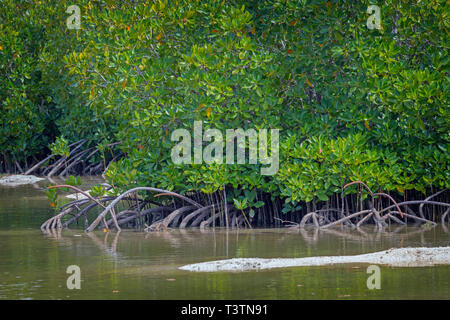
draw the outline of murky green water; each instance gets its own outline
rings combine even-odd
[[[298,267],[255,272],[229,273],[194,273],[178,270],[184,264],[235,257],[299,257],[325,255],[350,255],[377,251],[395,247],[420,246],[450,246],[450,235],[444,225],[431,228],[410,227],[398,229],[393,227],[385,232],[376,234],[370,226],[362,232],[337,229],[317,232],[310,230],[306,232],[274,229],[229,231],[221,230],[202,232],[198,230],[190,230],[148,234],[130,231],[85,234],[82,230],[63,230],[61,234],[45,235],[39,230],[40,224],[53,213],[41,188],[49,182],[44,182],[31,186],[10,188],[0,187],[0,299],[450,299],[450,266],[418,268],[397,268],[381,266],[381,289],[368,290],[367,285],[367,265],[357,264],[320,267]],[[66,286],[67,275],[66,268],[70,265],[78,265],[81,269],[81,290],[69,290]],[[90,180],[85,178],[86,186],[98,183],[97,179]]]

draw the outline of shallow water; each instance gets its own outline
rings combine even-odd
[[[131,231],[86,234],[81,230],[63,230],[60,234],[44,235],[38,227],[53,213],[41,188],[50,182],[45,181],[32,185],[10,188],[0,187],[0,299],[450,299],[450,266],[404,268],[381,266],[381,289],[368,290],[367,285],[367,264],[355,264],[318,267],[297,267],[262,271],[197,273],[179,270],[182,265],[206,261],[238,257],[300,257],[330,255],[349,255],[373,252],[395,247],[422,246],[450,246],[450,237],[447,227],[439,225],[435,227],[400,227],[392,226],[384,232],[376,233],[372,227],[366,227],[361,232],[339,229],[301,232],[297,230],[277,229],[243,230],[225,231],[174,230],[170,232],[148,234]],[[81,270],[81,290],[69,290],[65,284],[69,275],[65,272],[69,265],[78,265]],[[85,179],[84,189],[99,182],[99,178]]]

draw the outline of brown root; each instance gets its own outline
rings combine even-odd
[[[56,230],[67,227],[73,223],[83,219],[85,232],[90,232],[97,228],[110,229],[113,225],[119,231],[121,227],[132,227],[139,230],[152,231],[166,231],[172,228],[200,227],[201,230],[208,227],[245,228],[251,228],[257,226],[273,225],[278,226],[282,224],[289,228],[303,229],[307,224],[311,224],[316,229],[327,229],[331,227],[340,225],[357,229],[365,223],[374,223],[377,229],[382,229],[392,222],[404,226],[411,220],[420,223],[436,225],[435,206],[432,219],[428,210],[424,216],[423,209],[424,205],[439,206],[437,218],[444,224],[450,210],[450,204],[444,202],[430,200],[444,191],[437,192],[423,200],[396,202],[390,195],[381,192],[373,193],[367,185],[359,181],[346,184],[343,189],[354,184],[360,184],[369,191],[372,198],[366,201],[359,197],[342,198],[342,208],[340,204],[340,199],[336,196],[335,207],[332,201],[321,206],[315,200],[306,204],[306,213],[300,216],[301,208],[286,214],[286,218],[280,219],[281,207],[279,199],[271,200],[273,207],[267,206],[257,209],[253,208],[255,213],[251,218],[248,214],[250,208],[243,210],[237,210],[232,204],[226,203],[226,195],[222,195],[222,190],[215,193],[206,195],[198,192],[189,192],[184,195],[161,189],[149,187],[136,187],[114,197],[110,196],[106,197],[95,198],[78,188],[68,185],[57,185],[48,188],[70,188],[86,196],[86,199],[75,200],[61,207],[60,212],[48,220],[41,226],[42,230]],[[154,192],[153,197],[149,196],[137,195],[141,191]],[[269,196],[264,194],[257,197],[267,203]],[[376,196],[387,197],[390,201],[383,207],[385,200]],[[94,208],[98,208],[102,211],[98,213],[92,212]],[[420,214],[416,214],[418,206]],[[355,207],[357,212],[352,212]]]

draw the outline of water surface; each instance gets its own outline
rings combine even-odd
[[[41,188],[50,182],[44,181],[37,184],[10,188],[0,186],[0,299],[450,299],[450,266],[404,268],[381,266],[381,289],[368,290],[366,283],[369,276],[366,272],[368,265],[356,264],[315,267],[301,267],[234,273],[227,272],[195,273],[179,270],[182,265],[206,261],[238,257],[280,258],[331,255],[349,255],[373,252],[396,247],[421,246],[450,246],[450,237],[446,226],[426,227],[398,227],[393,225],[384,232],[378,233],[370,226],[359,231],[340,229],[321,231],[309,230],[305,231],[281,229],[235,230],[228,231],[221,229],[202,231],[197,229],[155,233],[138,232],[127,230],[120,232],[97,232],[86,234],[80,229],[65,230],[45,236],[39,229],[40,224],[51,216],[53,212]],[[67,290],[66,282],[68,275],[65,271],[69,265],[78,265],[81,270],[81,290]],[[99,182],[98,178],[84,179],[84,189]]]

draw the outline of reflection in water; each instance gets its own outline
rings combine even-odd
[[[382,290],[368,290],[366,286],[367,277],[365,265],[289,268],[256,272],[199,274],[178,270],[180,266],[199,262],[239,257],[282,258],[333,255],[352,255],[380,251],[394,247],[449,246],[450,240],[447,223],[431,227],[416,227],[392,225],[381,232],[369,225],[356,229],[341,228],[317,229],[273,229],[235,230],[215,229],[194,230],[190,229],[148,233],[124,230],[119,233],[113,231],[86,233],[81,229],[56,230],[43,235],[39,228],[40,224],[53,214],[45,195],[39,188],[46,185],[48,181],[37,184],[38,188],[27,186],[15,188],[0,188],[0,299],[215,299],[339,299],[345,297],[356,299],[447,299],[450,295],[450,266],[419,268],[402,268],[382,267]],[[67,275],[66,270],[69,265],[77,265],[81,267],[82,280],[82,290],[67,290],[66,285]],[[99,181],[87,180],[83,188],[88,188]]]
[[[110,231],[104,233],[104,237],[103,241],[100,240],[95,233],[86,233],[87,235],[99,249],[103,251],[107,254],[111,254],[111,256],[116,257],[117,257],[117,245],[121,231],[116,232],[113,239],[111,246],[108,243],[108,237],[110,233]]]
[[[141,299],[205,299],[267,299],[306,299],[337,298],[349,295],[353,298],[445,298],[449,296],[450,280],[450,268],[446,266],[423,268],[402,268],[382,267],[383,290],[375,292],[366,288],[366,267],[362,265],[290,268],[260,272],[198,274],[177,270],[181,265],[237,257],[283,258],[328,255],[351,255],[379,251],[394,247],[421,246],[450,246],[447,227],[438,226],[427,228],[393,227],[381,232],[374,232],[370,226],[359,230],[332,229],[323,230],[311,229],[297,230],[277,229],[241,230],[207,229],[203,231],[189,229],[149,233],[129,231],[85,233],[81,230],[68,230],[42,235],[41,230],[0,231],[0,298],[80,298],[84,299],[115,298],[113,291],[120,293],[120,298]],[[65,286],[67,265],[79,264],[82,274],[82,291],[69,291]]]
[[[348,240],[356,243],[375,244],[382,242],[387,243],[393,247],[402,247],[406,243],[415,242],[425,247],[435,245],[435,239],[426,235],[438,230],[444,234],[449,234],[448,228],[444,225],[421,227],[412,229],[402,225],[380,231],[377,227],[373,230],[369,227],[350,230],[329,228],[325,229],[310,228],[288,229],[262,229],[253,231],[244,229],[229,230],[217,228],[216,230],[212,229],[172,229],[147,233],[139,233],[132,231],[124,231],[127,241],[131,234],[133,239],[138,238],[153,241],[157,240],[165,243],[173,249],[179,249],[187,245],[201,245],[202,241],[198,242],[200,235],[208,235],[208,246],[213,246],[213,254],[217,255],[217,247],[224,247],[223,256],[228,258],[230,245],[230,233],[232,234],[231,247],[237,243],[251,241],[251,237],[260,237],[266,234],[278,235],[276,241],[279,246],[285,245],[292,240],[292,235],[299,234],[307,246],[313,246],[321,241],[329,241],[332,237],[333,241]],[[91,239],[93,244],[101,251],[112,256],[117,256],[117,249],[120,235],[122,231],[117,232],[111,230],[101,233],[83,233],[84,237]],[[62,230],[50,230],[50,232],[44,232],[45,237],[55,240],[62,244],[70,246],[73,242],[73,237],[81,236],[73,233],[71,238],[61,236]],[[241,241],[238,240],[241,233]],[[112,241],[107,240],[112,237]]]
[[[302,229],[292,232],[299,232],[306,243],[312,244],[318,242],[320,234],[327,234],[336,236],[338,238],[356,241],[375,242],[380,241],[381,237],[388,238],[393,238],[395,234],[399,236],[394,238],[402,244],[406,238],[416,235],[420,235],[420,242],[423,246],[427,246],[427,242],[425,239],[425,233],[430,231],[434,228],[441,228],[443,233],[449,234],[447,226],[443,224],[440,226],[436,225],[432,226],[424,226],[416,228],[412,231],[404,225],[395,226],[381,230],[377,228],[369,232],[360,227],[354,229],[360,234],[356,234],[350,229],[346,229],[342,230],[329,228],[325,229],[321,229],[313,228],[309,231]],[[366,228],[370,228],[370,226],[365,226]]]

